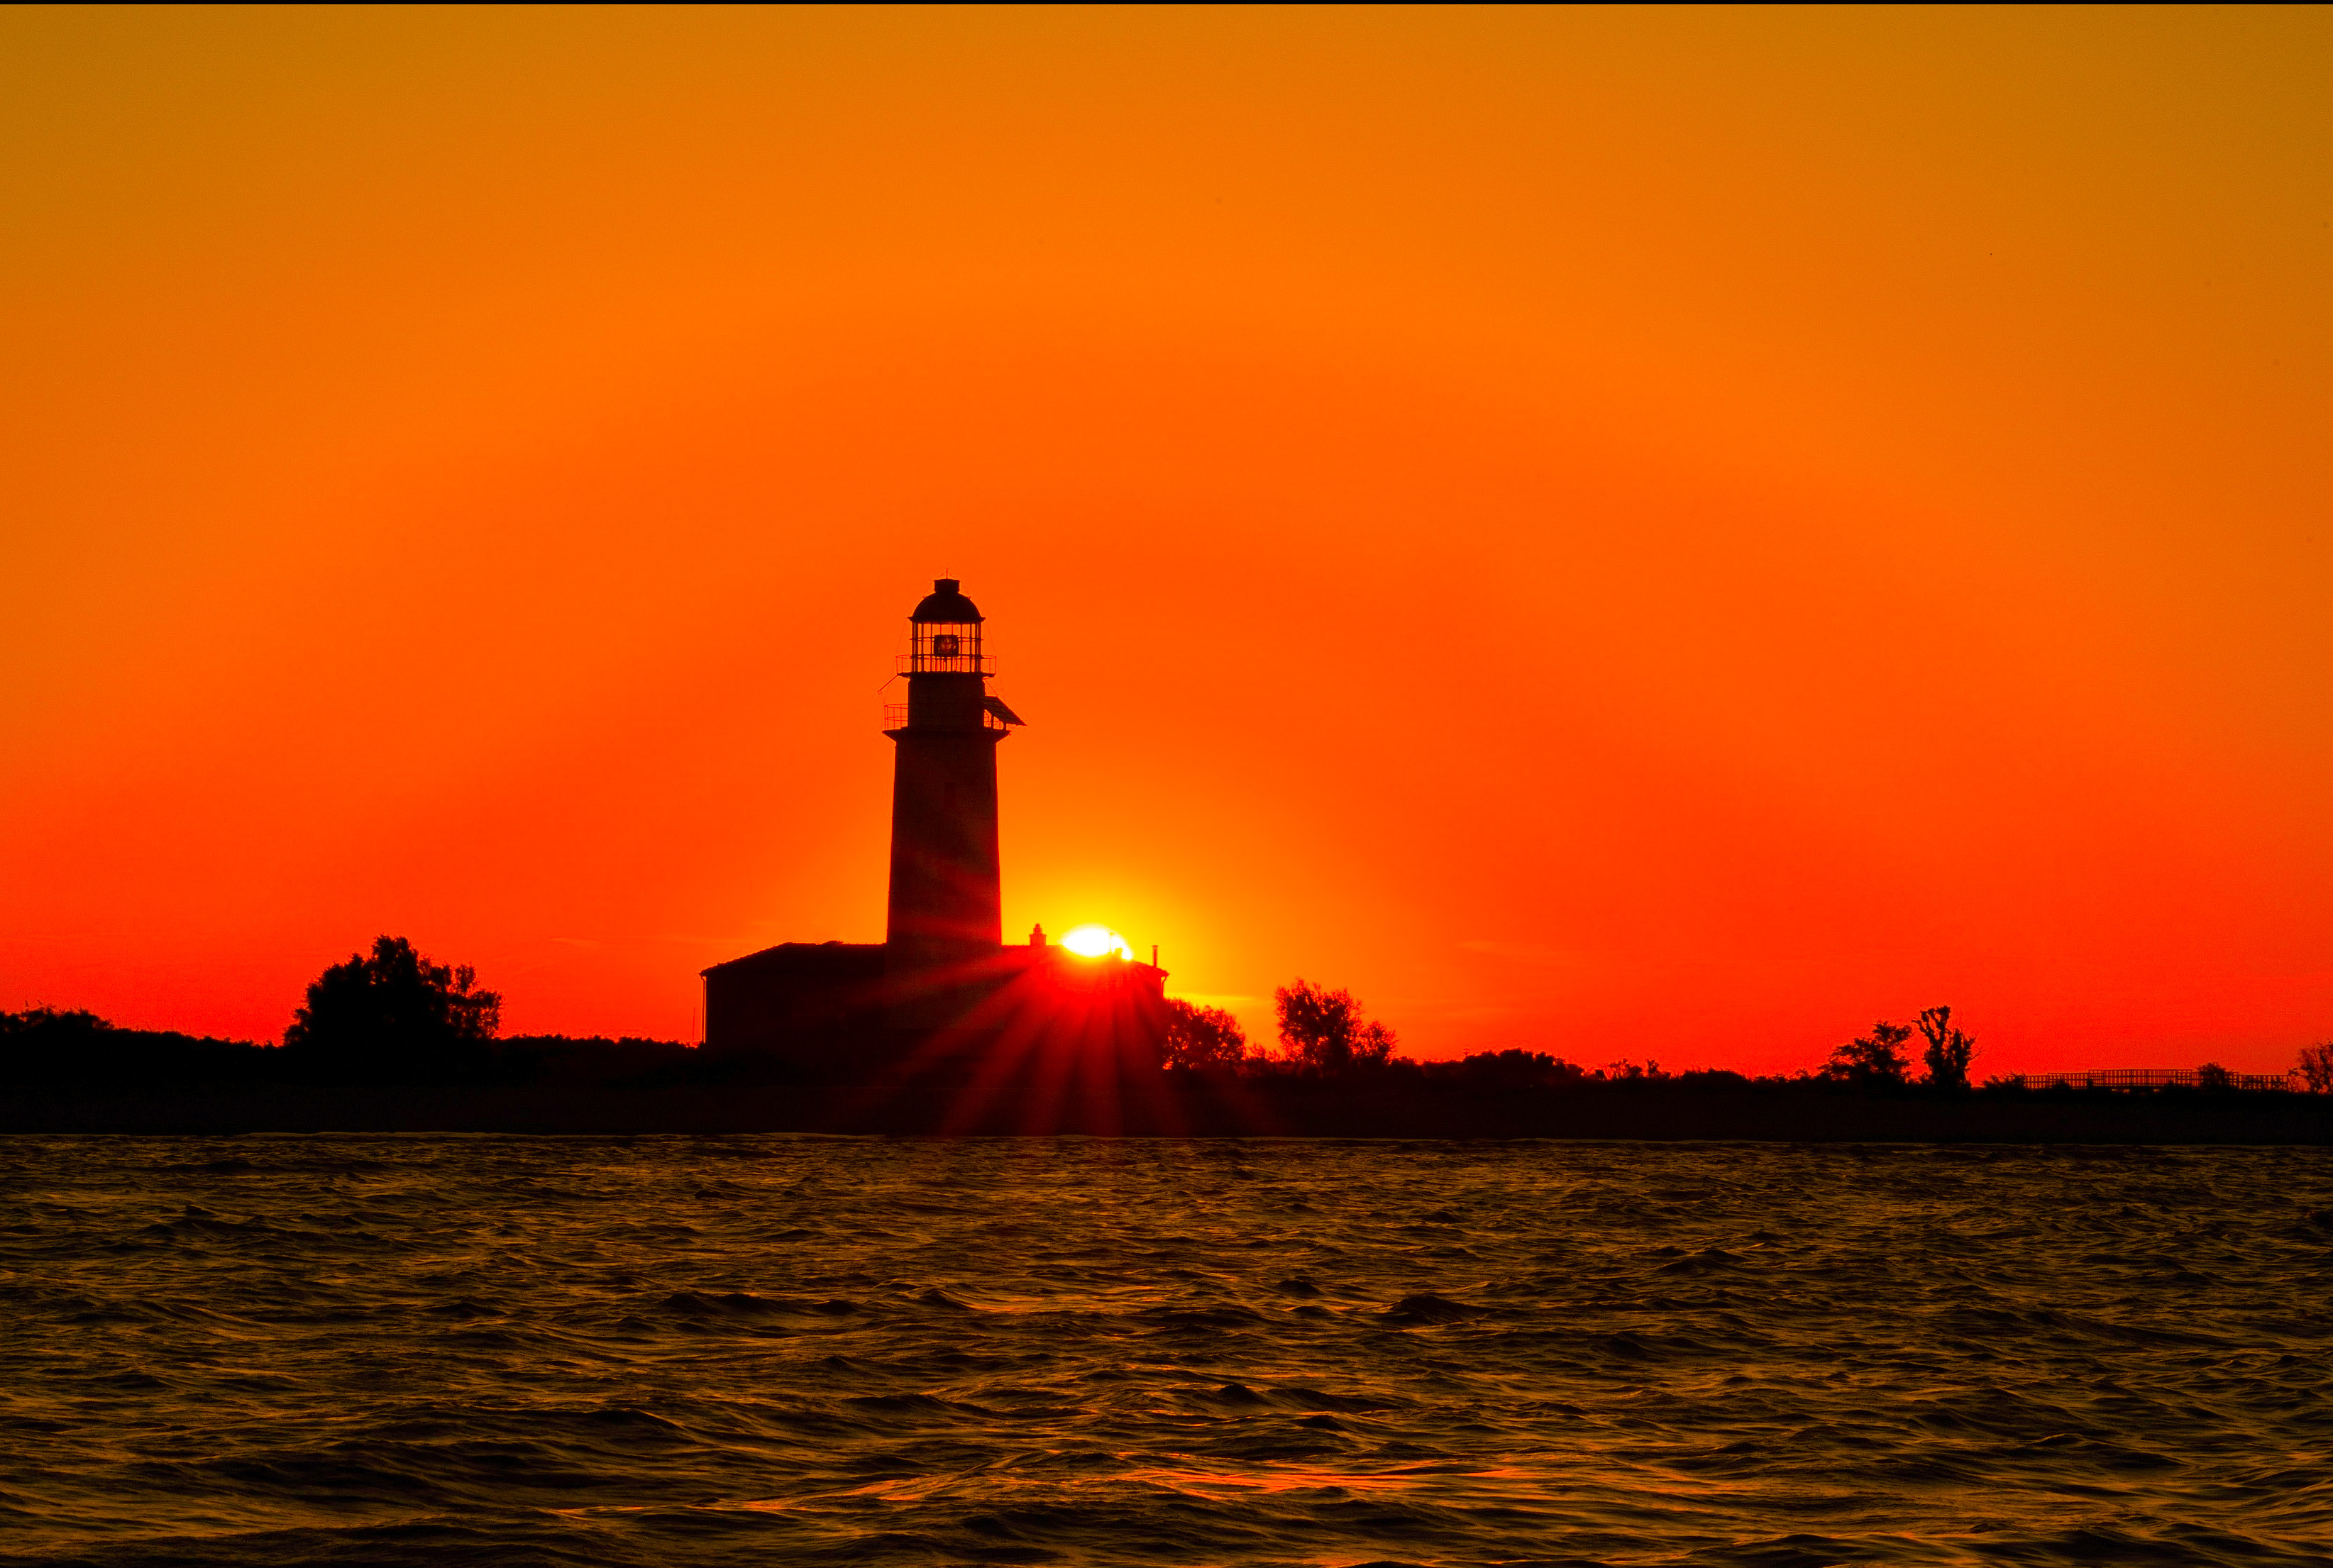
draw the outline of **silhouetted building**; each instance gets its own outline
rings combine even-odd
[[[1041,927],[1025,946],[1002,943],[996,747],[1022,720],[987,689],[994,661],[983,649],[984,620],[954,579],[941,579],[910,615],[908,651],[899,659],[908,699],[886,710],[895,760],[887,939],[883,944],[787,943],[705,969],[706,1049],[716,1054],[773,1060],[822,1079],[936,1077],[1035,1083],[1117,1078],[1155,1071],[1165,1028],[1162,969],[1116,957],[1087,958],[1045,942]]]

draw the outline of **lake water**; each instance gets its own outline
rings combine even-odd
[[[105,1563],[2333,1563],[2333,1150],[1675,1145],[321,1136],[241,1139],[0,1138],[0,1560]]]

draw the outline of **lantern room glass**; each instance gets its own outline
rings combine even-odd
[[[982,659],[982,628],[980,622],[911,622],[910,673],[986,673]]]

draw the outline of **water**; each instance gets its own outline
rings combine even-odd
[[[2333,1563],[2333,1150],[1749,1146],[350,1136],[234,1139],[0,1138],[0,1558],[84,1563]]]

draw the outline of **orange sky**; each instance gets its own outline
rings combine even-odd
[[[2280,1067],[2333,1026],[2333,13],[2306,12],[6,12],[0,40],[0,1005],[87,1005],[124,1023],[274,1037],[316,970],[389,930],[503,989],[507,1029],[694,1035],[698,967],[781,939],[880,938],[888,763],[876,690],[930,577],[955,573],[989,615],[1003,697],[1032,723],[1003,750],[1007,930],[1101,919],[1162,950],[1174,990],[1268,1020],[1270,988],[1295,975],[1352,987],[1422,1055],[1518,1044],[1583,1059],[1796,1069],[1873,1018],[1951,1001],[1980,1035],[1979,1073],[2092,1064]]]

